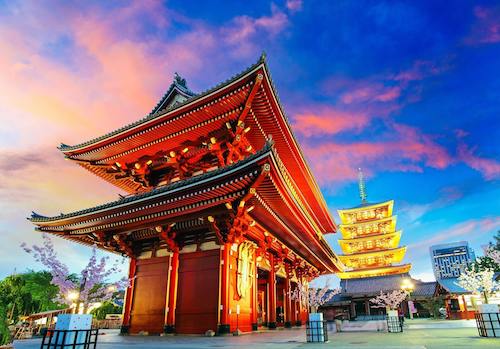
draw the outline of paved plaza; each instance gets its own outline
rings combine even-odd
[[[436,328],[414,328],[418,322],[411,325],[404,333],[348,332],[330,334],[330,342],[323,344],[311,344],[305,342],[305,329],[292,329],[269,331],[236,337],[216,337],[180,336],[161,337],[121,336],[114,330],[102,330],[105,334],[99,337],[98,348],[107,349],[156,348],[186,349],[191,348],[272,348],[288,349],[297,348],[333,348],[340,349],[347,348],[351,349],[355,348],[420,349],[465,348],[500,348],[500,338],[478,338],[477,330],[469,324],[461,324],[457,322],[448,322],[449,326],[444,323],[436,323]],[[41,342],[40,338],[15,342],[15,349],[38,349]],[[430,327],[433,323],[424,323],[420,327]]]

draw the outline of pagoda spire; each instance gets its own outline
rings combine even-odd
[[[361,168],[358,168],[358,182],[359,192],[362,204],[366,204],[367,203],[367,199],[366,188],[363,173]]]

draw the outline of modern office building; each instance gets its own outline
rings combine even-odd
[[[475,257],[473,250],[471,249],[466,241],[462,241],[458,242],[455,242],[431,246],[430,251],[431,258],[434,274],[437,280],[452,278],[456,278],[460,276],[461,270],[474,261]]]

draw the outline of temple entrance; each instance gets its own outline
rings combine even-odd
[[[355,301],[354,303],[355,307],[355,311],[356,317],[359,316],[361,316],[368,315],[366,309],[365,301],[363,300],[359,301]]]
[[[268,320],[268,285],[267,280],[269,276],[269,272],[258,268],[258,279],[257,302],[257,321],[258,327],[267,326]]]
[[[163,333],[165,314],[166,296],[169,267],[169,257],[158,257],[137,261],[137,267],[136,278],[134,282],[134,289],[131,313],[130,333],[136,333],[143,331],[153,334],[158,334]]]

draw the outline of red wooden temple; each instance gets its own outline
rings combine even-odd
[[[39,231],[51,233],[70,240],[128,256],[130,260],[129,276],[133,281],[126,294],[122,332],[132,333],[203,333],[208,330],[226,333],[236,330],[251,331],[261,326],[269,327],[299,325],[306,320],[307,310],[304,302],[291,300],[289,294],[300,281],[308,281],[321,274],[338,272],[343,266],[322,236],[336,231],[336,226],[279,102],[263,56],[258,62],[240,74],[204,93],[196,94],[187,89],[185,80],[177,75],[167,92],[150,114],[141,120],[100,137],[75,146],[60,145],[60,149],[67,158],[129,193],[116,201],[84,210],[48,218],[34,213],[30,219]]]

